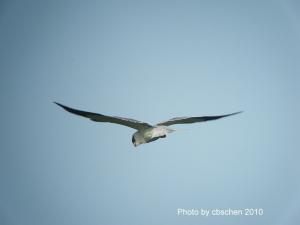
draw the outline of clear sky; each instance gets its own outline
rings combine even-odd
[[[103,224],[107,225],[218,224],[251,224],[294,225],[300,223],[300,170],[299,166],[300,150],[299,128],[300,68],[300,5],[298,1],[275,0],[271,1],[73,1],[13,0],[0,2],[0,98],[1,102],[0,199],[0,224],[5,225],[96,225]],[[131,142],[131,135],[136,131],[126,127],[111,124],[97,123],[69,114],[51,102],[57,101],[75,108],[105,114],[132,118],[152,123],[178,116],[196,116],[225,114],[243,110],[242,114],[220,120],[199,124],[174,126],[180,130],[163,139],[134,148]],[[225,209],[264,208],[264,216],[208,217],[177,216],[177,208],[194,209]]]

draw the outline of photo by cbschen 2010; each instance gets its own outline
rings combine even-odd
[[[189,117],[179,117],[173,118],[169,120],[161,122],[155,125],[151,125],[147,123],[132,119],[128,118],[119,117],[113,116],[108,116],[96,113],[89,112],[75,109],[66,106],[56,102],[54,103],[71,113],[88,118],[93,121],[98,122],[106,122],[118,124],[126,126],[137,130],[132,137],[132,142],[135,147],[139,145],[155,141],[160,138],[164,138],[170,133],[171,133],[177,130],[169,128],[170,125],[181,124],[188,124],[192,123],[203,122],[211,120],[214,120],[238,114],[242,112],[242,111],[237,112],[223,115],[213,116]]]

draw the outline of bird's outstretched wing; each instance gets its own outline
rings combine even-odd
[[[126,126],[134,129],[139,130],[152,127],[152,126],[147,123],[146,123],[132,119],[119,117],[113,116],[108,116],[100,114],[89,112],[79,110],[71,108],[56,102],[53,102],[64,109],[69,112],[74,114],[88,118],[93,121],[98,122],[106,122],[118,124]]]
[[[191,123],[204,122],[206,121],[219,119],[225,117],[234,115],[243,112],[241,111],[239,112],[237,112],[229,114],[216,116],[211,116],[193,117],[179,117],[173,118],[169,120],[162,122],[158,123],[157,125],[162,126],[168,126],[176,124],[187,124]]]

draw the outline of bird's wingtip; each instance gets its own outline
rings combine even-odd
[[[239,111],[232,114],[233,115],[239,114],[245,112],[243,111]]]
[[[63,106],[63,105],[55,101],[53,101],[53,103],[59,106]]]
[[[53,103],[65,109],[67,108],[67,107],[57,102],[53,101]]]

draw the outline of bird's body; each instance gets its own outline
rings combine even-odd
[[[133,142],[134,146],[138,146],[138,145],[151,142],[156,140],[160,138],[165,138],[169,132],[170,133],[176,130],[174,130],[165,126],[154,126],[152,127],[140,130],[134,133],[132,137],[132,144]]]
[[[156,140],[160,138],[165,138],[167,135],[175,130],[168,127],[168,126],[176,124],[187,124],[199,122],[203,122],[211,120],[214,120],[233,115],[237,114],[242,112],[239,112],[217,116],[188,117],[178,117],[159,123],[155,125],[151,125],[147,123],[127,118],[112,116],[108,116],[100,114],[89,112],[79,110],[71,108],[55,102],[59,106],[71,113],[81,116],[86,117],[93,121],[98,122],[106,122],[113,123],[126,126],[137,130],[132,137],[132,142],[135,147],[139,145],[151,142]]]

